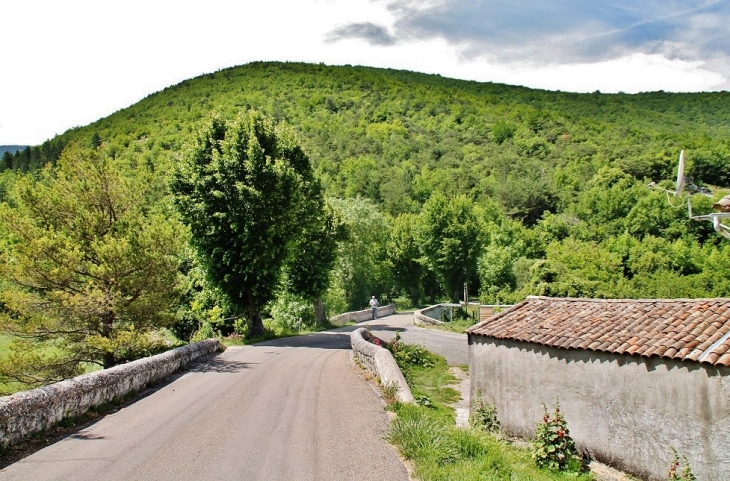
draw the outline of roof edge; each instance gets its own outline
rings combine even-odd
[[[616,299],[577,298],[567,297],[532,296],[531,295],[526,297],[524,302],[530,300],[563,301],[574,301],[585,302],[602,303],[625,302],[646,303],[669,302],[730,302],[730,298],[724,298],[720,297],[714,298],[676,298],[654,299],[632,299],[628,298]]]

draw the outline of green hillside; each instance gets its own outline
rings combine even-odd
[[[229,117],[253,108],[291,125],[309,154],[328,196],[339,198],[343,210],[379,222],[390,236],[408,222],[406,214],[422,217],[423,205],[436,194],[451,198],[460,194],[479,222],[481,235],[467,279],[485,302],[514,301],[528,294],[610,297],[681,297],[730,295],[730,279],[725,269],[730,251],[708,225],[686,220],[685,207],[671,208],[664,193],[644,188],[651,180],[670,187],[680,149],[684,149],[695,184],[711,186],[717,199],[730,184],[730,93],[580,94],[537,90],[500,84],[463,81],[405,71],[346,66],[339,67],[292,63],[252,63],[191,79],[151,95],[132,106],[85,127],[76,128],[40,146],[3,158],[4,177],[0,194],[12,183],[13,172],[28,171],[55,160],[66,145],[99,146],[132,171],[141,169],[157,174],[162,195],[166,195],[166,177],[200,123],[214,111]],[[418,285],[412,301],[445,295],[436,267],[418,249],[406,255],[382,241],[369,280],[360,282],[359,288],[339,286],[349,308],[365,303],[369,291],[406,295],[403,277]],[[698,194],[694,210],[707,212],[713,200]],[[406,275],[395,267],[411,261]],[[367,212],[355,208],[357,203],[367,206]]]
[[[433,189],[468,193],[476,199],[492,195],[514,214],[533,223],[545,207],[554,211],[571,199],[601,166],[616,166],[638,179],[670,179],[679,150],[685,148],[697,180],[727,186],[730,177],[723,159],[729,151],[730,92],[694,94],[654,93],[635,95],[578,94],[542,91],[491,83],[468,82],[410,72],[359,67],[333,67],[303,64],[255,63],[188,80],[150,96],[136,104],[88,126],[70,131],[28,154],[28,165],[35,166],[58,155],[58,146],[74,140],[89,144],[94,133],[117,154],[131,162],[165,170],[188,140],[197,123],[215,109],[229,116],[252,107],[289,123],[297,130],[331,194],[372,198],[391,214],[417,209]],[[504,190],[520,179],[540,189],[537,205],[533,199],[510,199]]]

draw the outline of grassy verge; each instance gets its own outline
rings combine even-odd
[[[460,394],[449,385],[456,382],[443,358],[417,346],[403,346],[394,354],[416,399],[417,405],[391,404],[387,407],[398,415],[389,428],[387,439],[396,446],[402,456],[413,463],[415,476],[422,480],[559,480],[568,479],[591,480],[595,478],[589,473],[554,471],[538,468],[532,459],[529,449],[517,447],[504,440],[500,436],[475,429],[460,429],[455,426],[455,411],[449,404],[459,399]]]

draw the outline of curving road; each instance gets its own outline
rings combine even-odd
[[[234,347],[206,361],[192,365],[189,370],[149,395],[90,426],[0,471],[2,480],[49,480],[53,479],[134,480],[185,479],[206,480],[244,479],[249,480],[295,479],[304,480],[408,480],[408,474],[394,449],[383,440],[388,421],[378,395],[350,363],[349,326],[334,331],[266,342],[254,346]],[[376,334],[387,340],[399,328],[406,342],[418,342],[439,352],[445,342],[453,347],[449,360],[451,364],[466,364],[466,336],[429,331],[410,325],[412,314],[391,316],[368,323]]]
[[[386,341],[390,340],[398,329],[403,341],[410,344],[418,344],[423,345],[429,350],[440,354],[446,358],[448,363],[453,366],[468,365],[468,346],[466,334],[447,332],[423,328],[413,325],[413,314],[408,312],[362,323],[358,326],[367,325],[375,335]]]

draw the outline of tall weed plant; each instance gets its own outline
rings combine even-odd
[[[536,433],[532,445],[532,456],[538,466],[554,470],[564,470],[573,464],[571,462],[575,456],[575,445],[568,428],[567,423],[560,410],[559,404],[557,403],[552,417],[548,412],[546,405],[543,403],[543,417],[541,421],[537,423]]]

